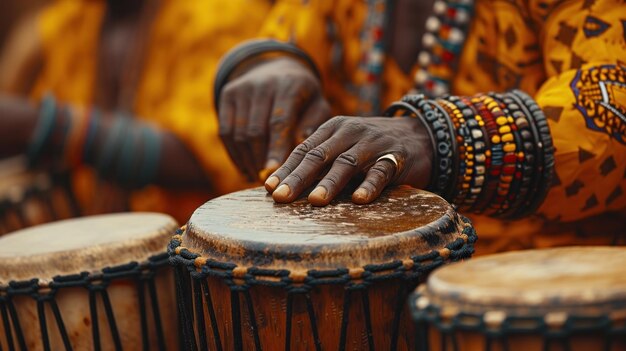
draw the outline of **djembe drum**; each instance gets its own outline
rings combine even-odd
[[[165,250],[168,240],[178,226],[170,216],[151,213],[128,213],[85,217],[46,224],[11,233],[0,238],[0,350],[170,350],[178,347],[176,305],[173,275]]]
[[[458,215],[446,201],[434,194],[410,188],[398,188],[388,191],[370,205],[353,205],[348,198],[340,199],[323,208],[313,207],[303,199],[290,204],[275,204],[262,187],[228,195],[212,200],[197,209],[187,224],[171,241],[169,251],[176,270],[179,307],[187,349],[244,350],[409,350],[414,343],[409,312],[406,303],[410,291],[433,269],[448,262],[471,256],[476,236],[468,220]]]
[[[78,205],[70,189],[70,179],[68,174],[51,174],[27,169],[25,158],[18,157],[0,160],[0,235],[27,227],[57,220],[75,217],[79,215]]]
[[[410,305],[417,325],[421,351],[453,350],[458,351],[626,351],[626,248],[608,247],[570,247],[553,249],[520,251],[475,258],[470,261],[444,267],[431,275],[426,284],[422,285],[412,297]]]

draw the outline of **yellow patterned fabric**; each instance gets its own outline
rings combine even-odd
[[[509,222],[474,216],[475,225],[484,245],[477,248],[482,253],[514,249],[581,243],[607,244],[623,242],[626,231],[626,193],[626,42],[626,3],[620,0],[477,0],[472,21],[452,84],[452,94],[463,95],[520,88],[533,96],[547,116],[555,147],[556,179],[536,218]],[[358,69],[358,63],[365,51],[361,32],[367,9],[364,1],[340,0],[333,6],[326,1],[311,1],[301,4],[291,1],[279,2],[274,12],[287,20],[271,21],[272,25],[265,28],[264,35],[290,40],[307,50],[322,68],[325,78],[332,77],[325,85],[330,100],[338,114],[352,115],[357,113],[355,92],[350,88],[365,81]],[[412,87],[414,68],[410,74],[403,73],[391,58],[386,58],[382,78],[382,107],[398,99]],[[584,225],[563,225],[562,223],[583,220]],[[546,219],[556,224],[546,224]]]
[[[164,0],[161,5],[148,37],[144,64],[133,107],[133,114],[175,134],[194,154],[210,178],[213,188],[202,192],[182,192],[153,187],[132,193],[131,206],[133,210],[167,212],[182,222],[186,221],[194,209],[211,197],[248,186],[232,164],[218,136],[216,118],[213,107],[213,83],[216,66],[221,56],[241,41],[257,35],[272,5],[269,1],[232,0],[226,1],[182,1]],[[89,106],[92,102],[97,70],[97,46],[101,23],[105,10],[105,1],[97,0],[82,1],[69,0],[55,2],[41,14],[40,25],[44,49],[44,67],[33,93],[33,97],[39,97],[49,90],[62,102],[78,105]],[[86,207],[98,194],[92,170],[84,168],[77,171],[76,184],[79,199]]]

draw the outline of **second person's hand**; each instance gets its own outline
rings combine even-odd
[[[322,93],[321,83],[311,70],[296,59],[289,57],[281,57],[258,62],[234,78],[225,85],[220,95],[219,112],[219,134],[232,159],[240,170],[252,181],[259,179],[259,172],[264,170],[267,175],[275,170],[287,157],[292,148],[313,133],[315,129],[331,117],[330,108]]]

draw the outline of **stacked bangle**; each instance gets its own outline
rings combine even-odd
[[[35,167],[40,159],[51,137],[55,127],[57,114],[56,101],[53,96],[46,96],[41,102],[40,106],[39,119],[27,151],[27,155],[29,167]]]
[[[470,97],[447,96],[436,100],[428,100],[422,95],[407,95],[399,102],[392,104],[386,115],[393,115],[402,112],[420,119],[433,139],[435,154],[429,189],[452,201],[462,210],[508,218],[517,218],[534,212],[546,196],[553,176],[554,160],[552,141],[546,119],[539,107],[529,96],[518,90],[500,94],[481,94]]]

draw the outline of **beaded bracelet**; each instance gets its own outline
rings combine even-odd
[[[455,190],[451,185],[453,175],[457,157],[456,152],[456,145],[450,119],[443,110],[438,109],[436,104],[432,104],[427,101],[423,95],[406,95],[401,100],[411,105],[421,112],[435,136],[436,141],[435,158],[434,167],[437,167],[435,176],[431,181],[427,189],[436,193],[442,194],[444,198],[450,200],[450,193]]]
[[[486,169],[485,165],[486,155],[485,157],[486,145],[486,133],[483,129],[484,123],[478,112],[474,110],[470,101],[459,97],[451,96],[446,99],[458,108],[461,112],[465,121],[465,128],[458,132],[467,134],[466,140],[470,144],[466,147],[469,159],[467,163],[468,167],[467,175],[464,179],[463,189],[466,195],[455,200],[461,209],[470,209],[481,191],[485,180],[485,173]]]
[[[96,157],[92,154],[94,154],[95,142],[100,127],[101,119],[101,114],[99,110],[93,109],[88,113],[88,120],[87,129],[83,145],[82,162],[86,163]]]
[[[507,200],[510,211],[502,213],[503,217],[511,218],[515,210],[521,205],[528,195],[530,190],[530,184],[534,174],[536,157],[535,153],[534,140],[528,119],[517,102],[513,99],[508,94],[490,94],[493,98],[499,101],[503,109],[506,109],[515,121],[515,125],[521,138],[519,141],[521,154],[518,154],[518,173],[516,173],[516,182],[511,189]]]
[[[141,128],[141,145],[143,146],[142,159],[137,185],[139,187],[144,187],[154,182],[157,176],[161,151],[161,135],[152,128],[145,126]]]
[[[53,96],[49,95],[42,99],[40,106],[39,118],[27,150],[27,154],[28,164],[30,168],[35,167],[39,160],[44,150],[46,145],[51,137],[55,126],[57,113],[56,105],[56,101]]]
[[[521,107],[528,110],[527,116],[532,120],[531,124],[536,130],[539,137],[536,139],[537,149],[542,153],[543,157],[542,163],[538,161],[536,169],[540,176],[535,189],[532,193],[535,197],[528,198],[515,214],[516,217],[524,216],[534,212],[544,200],[552,183],[554,175],[554,150],[550,130],[545,115],[533,99],[525,93],[519,90],[512,90],[511,96],[517,98],[521,103]]]
[[[435,160],[428,189],[441,195],[449,201],[453,200],[460,209],[502,217],[515,218],[533,213],[546,196],[553,175],[554,163],[554,151],[545,115],[531,98],[520,90],[501,94],[481,94],[470,97],[447,96],[437,100],[428,100],[422,95],[408,95],[402,98],[402,102],[394,103],[388,111],[388,115],[394,115],[398,110],[420,119],[430,132],[435,148]]]
[[[109,176],[113,175],[113,167],[124,140],[128,132],[127,126],[129,122],[127,118],[123,116],[117,116],[114,120],[107,134],[106,139],[99,155],[98,155],[96,164],[97,169],[101,176]]]
[[[139,157],[138,138],[135,128],[128,128],[126,134],[121,142],[120,156],[117,158],[116,169],[116,177],[119,183],[132,187],[133,187],[136,177],[137,158]]]
[[[457,106],[443,99],[436,99],[437,103],[447,112],[456,130],[456,136],[459,158],[459,165],[457,174],[455,175],[456,183],[460,185],[460,189],[457,189],[456,193],[451,196],[455,203],[459,203],[465,196],[469,187],[469,183],[471,179],[471,174],[473,171],[470,163],[473,158],[473,153],[471,153],[471,140],[464,116]]]

